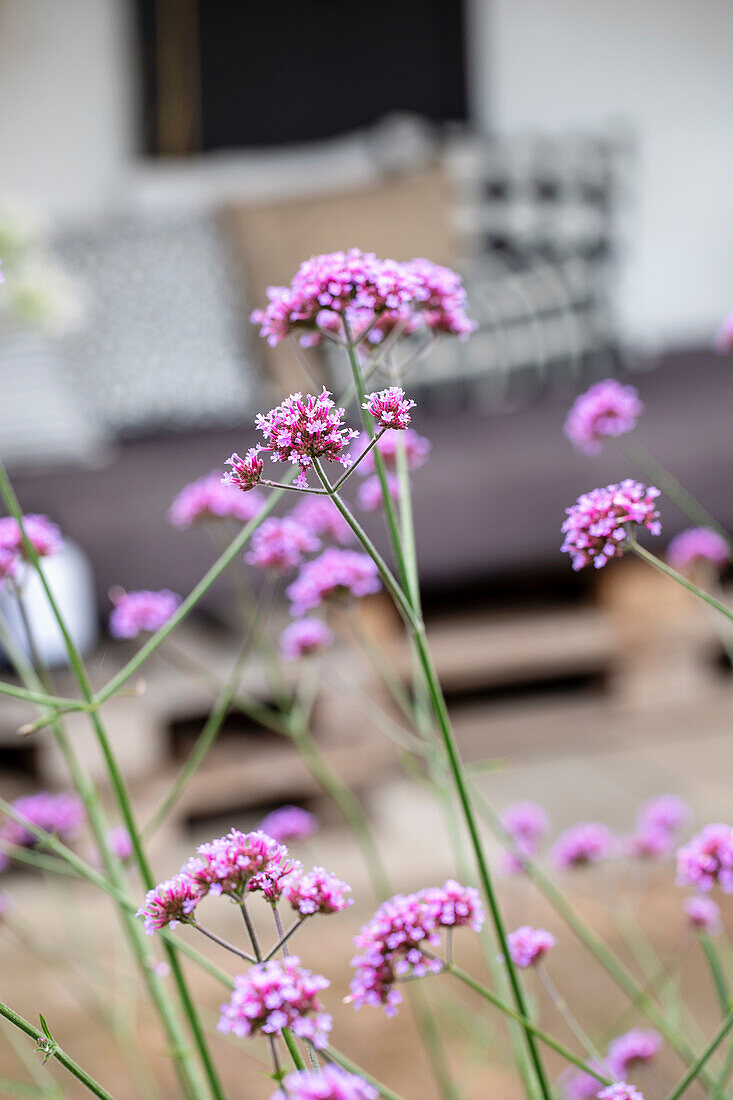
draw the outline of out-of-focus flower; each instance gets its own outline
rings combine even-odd
[[[410,273],[418,278],[422,284],[423,289],[418,299],[420,303],[418,315],[419,322],[434,335],[449,334],[465,339],[476,329],[477,324],[466,316],[466,293],[461,278],[455,271],[423,258],[416,258],[405,265]]]
[[[155,632],[168,621],[181,603],[181,597],[167,589],[156,591],[143,590],[130,592],[116,591],[110,595],[115,605],[109,619],[109,630],[112,637],[128,639],[135,638],[142,632]]]
[[[79,834],[85,819],[85,812],[81,799],[74,791],[54,793],[47,791],[42,791],[30,795],[17,798],[11,804],[16,812],[40,829],[57,837],[65,842],[73,841]],[[13,819],[7,817],[0,825],[0,840],[7,844],[23,847],[34,847],[38,842],[35,835]]]
[[[254,518],[264,503],[262,496],[255,492],[243,495],[238,486],[223,482],[221,475],[217,470],[210,474],[196,480],[187,485],[178,493],[169,510],[168,517],[172,524],[180,528],[188,528],[199,520],[229,518],[244,523]]]
[[[338,543],[346,545],[354,542],[356,537],[332,500],[328,497],[309,494],[304,496],[290,513],[291,517],[314,534],[323,539],[329,538]]]
[[[563,1087],[567,1100],[596,1100],[599,1094],[599,1090],[603,1087],[598,1078],[589,1073],[578,1071],[569,1075]],[[605,1077],[607,1073],[606,1068],[595,1061],[585,1063],[591,1068]]]
[[[0,547],[0,590],[4,581],[10,578],[15,578],[20,564],[20,560],[19,556],[16,552]]]
[[[363,1079],[333,1064],[326,1064],[317,1071],[311,1070],[304,1070],[293,1073],[285,1077],[282,1083],[282,1090],[274,1093],[270,1100],[377,1100],[379,1094],[377,1090]]]
[[[337,596],[352,596],[360,598],[377,592],[381,586],[376,565],[370,556],[356,551],[328,548],[317,558],[304,564],[296,578],[286,590],[291,603],[292,614],[300,616],[316,608],[326,599]]]
[[[483,924],[484,914],[477,891],[450,880],[441,887],[428,888],[412,895],[396,895],[383,903],[368,923],[362,927],[354,942],[358,952],[352,962],[356,972],[351,985],[350,1001],[358,1008],[363,1004],[383,1006],[387,1015],[394,1015],[403,995],[396,984],[401,978],[423,976],[441,971],[442,963],[432,955],[440,947],[442,929],[467,926],[479,931]]]
[[[251,550],[245,556],[246,562],[259,568],[270,569],[279,573],[285,573],[295,568],[303,560],[303,555],[318,550],[321,544],[318,538],[309,530],[296,520],[289,517],[269,517],[254,532],[251,542]]]
[[[301,967],[299,957],[289,956],[281,962],[271,961],[254,966],[247,973],[235,976],[235,988],[228,1003],[221,1006],[221,1015],[218,1026],[220,1031],[242,1037],[251,1036],[259,1032],[269,1035],[279,1035],[286,1026],[302,1039],[310,1041],[318,1049],[326,1046],[332,1023],[331,1017],[323,1010],[317,995],[330,985],[328,980]]]
[[[404,448],[408,467],[411,471],[418,468],[426,462],[432,446],[428,439],[419,435],[413,428],[407,428],[403,431],[387,430],[380,437],[375,445],[381,456],[387,470],[396,470],[397,460],[397,451],[401,444]],[[375,464],[373,450],[357,466],[357,470],[363,477],[375,473]],[[354,458],[370,443],[367,434],[362,432]]]
[[[555,944],[555,937],[545,929],[522,926],[507,935],[507,946],[511,959],[518,968],[527,968],[537,965]]]
[[[672,567],[684,573],[699,562],[708,562],[721,571],[730,561],[730,549],[726,540],[717,532],[709,528],[687,528],[672,539],[667,548],[666,557]]]
[[[625,845],[629,855],[644,859],[662,858],[668,855],[674,847],[674,835],[667,830],[655,826],[647,825],[640,828],[626,840]]]
[[[263,462],[259,457],[259,447],[249,448],[243,459],[235,451],[224,464],[232,467],[231,471],[225,471],[221,478],[222,484],[226,486],[232,486],[244,492],[251,490],[262,480]]]
[[[550,819],[545,809],[539,803],[529,800],[522,800],[511,804],[500,814],[500,821],[502,826],[513,838],[529,841],[537,841],[541,839],[548,833],[550,826]]]
[[[357,501],[360,508],[365,511],[370,512],[378,511],[383,505],[383,496],[381,482],[377,474],[365,479],[359,486],[357,493]],[[400,500],[400,484],[396,475],[387,471],[386,478],[388,491],[391,499],[396,502]]]
[[[578,498],[577,503],[567,509],[567,517],[561,528],[565,538],[560,551],[570,553],[574,571],[592,563],[598,569],[612,558],[622,556],[630,526],[643,526],[656,536],[660,533],[659,515],[654,502],[661,492],[657,489],[628,479],[623,482],[592,490]]]
[[[336,462],[348,467],[352,461],[346,450],[351,439],[358,434],[354,429],[347,428],[343,421],[345,410],[335,406],[329,391],[324,388],[320,395],[292,394],[282,403],[265,414],[257,414],[256,425],[267,441],[261,449],[270,452],[273,461],[289,462],[300,467],[300,473],[294,484],[304,487],[306,483],[305,475],[316,459]]]
[[[128,860],[133,855],[133,844],[128,830],[123,827],[116,827],[109,830],[106,837],[108,846],[117,857],[122,861]]]
[[[679,885],[689,886],[706,893],[717,883],[725,893],[733,893],[733,829],[728,825],[716,823],[705,827],[677,852],[677,881]]]
[[[719,905],[709,897],[694,895],[685,899],[683,903],[683,909],[691,926],[699,930],[705,931],[710,935],[718,935],[722,929]]]
[[[715,341],[715,347],[718,353],[722,355],[729,354],[733,349],[733,311],[724,318],[718,330]]]
[[[399,387],[393,386],[380,391],[376,391],[366,395],[366,399],[362,404],[362,408],[369,412],[383,429],[400,430],[406,430],[411,422],[410,410],[415,407],[415,402],[406,398],[404,391]]]
[[[572,826],[562,833],[553,846],[551,855],[556,866],[562,869],[572,868],[602,861],[610,856],[612,849],[612,837],[609,829],[601,823],[582,822]]]
[[[269,813],[262,821],[259,829],[279,843],[283,844],[289,841],[303,839],[318,831],[318,820],[316,816],[298,806],[285,805]]]
[[[641,805],[637,817],[639,828],[654,828],[673,833],[683,828],[691,819],[692,813],[688,804],[679,796],[672,794],[666,794],[648,800]]]
[[[576,448],[591,455],[601,452],[602,441],[607,437],[624,435],[634,429],[637,419],[644,411],[644,407],[638,396],[637,390],[632,386],[622,384],[614,379],[607,379],[591,386],[589,390],[577,397],[568,414],[564,428],[566,435]]]
[[[293,621],[282,633],[280,637],[279,649],[282,657],[287,660],[294,660],[317,653],[330,646],[333,641],[333,633],[325,623],[312,617],[307,617]]]
[[[52,555],[60,550],[63,544],[60,528],[45,515],[35,514],[23,515],[23,528],[27,537],[39,557]],[[0,550],[16,554],[27,558],[20,525],[13,516],[0,517]]]
[[[613,1076],[624,1078],[630,1069],[636,1066],[650,1062],[660,1051],[662,1044],[661,1035],[654,1029],[645,1030],[636,1028],[613,1039],[609,1044],[607,1060]]]
[[[617,1082],[603,1089],[597,1093],[598,1100],[644,1100],[642,1093],[633,1086],[624,1082]]]
[[[305,917],[316,913],[327,914],[341,912],[354,902],[346,896],[352,888],[322,867],[315,867],[307,872],[294,874],[289,879],[285,889],[285,896],[292,908]]]

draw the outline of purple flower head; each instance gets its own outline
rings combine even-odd
[[[314,552],[320,548],[320,541],[314,534],[296,520],[289,517],[282,518],[272,517],[265,520],[254,532],[251,542],[251,551],[245,555],[245,560],[250,564],[262,569],[271,569],[278,573],[287,573],[301,563],[304,554]]]
[[[656,829],[670,833],[674,833],[682,829],[691,820],[692,814],[688,804],[677,795],[667,794],[650,799],[642,804],[637,815],[637,824],[640,829]]]
[[[730,561],[730,549],[726,539],[717,532],[709,528],[700,527],[686,529],[672,539],[667,548],[666,556],[670,565],[677,570],[684,573],[699,562],[708,562],[721,571]]]
[[[733,312],[730,312],[724,319],[718,330],[715,341],[715,347],[717,352],[722,355],[730,354],[733,350]]]
[[[466,316],[466,293],[460,276],[454,271],[423,258],[416,258],[404,266],[421,281],[423,289],[419,299],[420,303],[418,317],[424,327],[435,335],[447,334],[457,336],[461,339],[466,339],[478,326]]]
[[[259,829],[279,843],[303,839],[318,831],[318,820],[314,815],[299,807],[290,805],[285,805],[269,813],[261,822]]]
[[[60,528],[45,515],[37,514],[28,514],[23,516],[23,528],[37,555],[41,557],[50,556],[58,552],[63,544]],[[27,557],[20,524],[13,516],[0,517],[0,551]]]
[[[198,479],[184,487],[175,498],[168,512],[168,518],[173,525],[180,528],[188,528],[200,520],[228,518],[244,523],[249,522],[261,508],[264,502],[262,496],[256,492],[245,496],[239,490],[240,486],[229,482],[225,483],[217,470],[210,474]]]
[[[598,1100],[644,1100],[642,1093],[633,1086],[624,1082],[617,1082],[603,1089],[597,1093]]]
[[[292,615],[301,616],[317,607],[327,598],[351,596],[360,598],[377,592],[381,588],[376,563],[367,555],[356,551],[328,548],[317,558],[304,564],[296,578],[287,589],[286,593],[291,602]]]
[[[644,825],[638,827],[637,831],[625,840],[625,848],[630,856],[645,859],[651,859],[662,858],[670,854],[674,846],[674,837],[668,830],[652,825]]]
[[[282,1081],[282,1090],[273,1095],[269,1100],[378,1100],[378,1091],[364,1080],[334,1064],[326,1064],[319,1070],[302,1070],[289,1075]]]
[[[522,800],[509,805],[502,813],[500,818],[503,829],[515,839],[519,839],[530,842],[536,842],[544,837],[548,833],[550,826],[550,820],[546,811],[539,803],[529,800]]]
[[[644,412],[644,407],[638,396],[637,390],[632,386],[622,384],[614,379],[608,379],[595,384],[586,392],[577,397],[568,414],[564,428],[565,434],[576,448],[590,455],[598,454],[601,450],[602,440],[609,436],[620,436],[633,430],[638,417]]]
[[[19,554],[15,551],[0,547],[0,590],[4,581],[9,578],[15,578],[20,562]]]
[[[411,471],[418,468],[426,462],[432,446],[428,439],[421,436],[412,428],[407,428],[403,431],[387,430],[379,439],[376,445],[386,468],[391,471],[396,470],[397,460],[397,453],[400,443],[404,448],[408,467]],[[375,473],[374,454],[372,450],[358,466],[357,470],[362,477]],[[360,438],[357,452],[358,454],[370,443],[364,432]]]
[[[717,882],[725,894],[733,893],[733,829],[728,825],[716,823],[705,827],[677,852],[677,885],[690,886],[702,892],[710,891]]]
[[[323,539],[327,538],[342,545],[347,545],[354,542],[356,537],[332,500],[325,496],[305,495],[290,513],[293,518],[313,534]]]
[[[314,460],[321,459],[340,463],[346,467],[352,462],[346,450],[351,439],[359,433],[343,424],[344,408],[336,408],[329,391],[324,388],[320,395],[303,395],[297,392],[266,414],[257,414],[256,425],[263,434],[266,442],[262,449],[270,451],[272,460],[292,463],[300,468],[300,474],[295,485],[305,486],[305,472],[313,466]]]
[[[538,846],[535,841],[527,840],[518,836],[514,841],[512,849],[503,852],[502,865],[503,872],[508,875],[522,874],[526,872],[526,861],[534,859],[538,856]]]
[[[181,597],[166,589],[156,591],[143,590],[124,593],[121,589],[110,594],[115,605],[109,619],[109,631],[113,637],[125,639],[135,638],[142,632],[155,632],[168,621],[181,603]]]
[[[312,617],[307,617],[292,622],[281,634],[279,647],[281,656],[287,660],[295,660],[321,651],[331,645],[333,641],[333,634],[329,627],[322,621]]]
[[[609,829],[602,823],[582,822],[572,826],[559,836],[552,850],[552,858],[556,866],[561,869],[571,868],[599,862],[609,857],[612,849],[612,838]]]
[[[304,345],[310,346],[320,341],[323,332],[345,337],[347,325],[352,338],[365,335],[367,327],[386,313],[395,313],[401,316],[406,306],[429,297],[425,278],[410,271],[409,266],[390,260],[380,260],[375,255],[353,248],[348,251],[315,256],[301,264],[290,287],[270,287],[267,291],[269,302],[265,310],[255,310],[251,316],[252,321],[260,325],[260,333],[273,347],[294,332],[305,336]]]
[[[629,525],[645,526],[654,536],[660,533],[659,515],[654,502],[660,494],[658,489],[628,479],[618,484],[611,484],[603,488],[597,488],[580,496],[575,504],[566,510],[567,517],[560,528],[565,537],[561,550],[570,554],[574,571],[592,563],[598,569],[612,558],[622,556]]]
[[[128,860],[133,854],[133,844],[129,832],[123,827],[116,827],[109,830],[106,837],[108,846],[121,862]]]
[[[268,1035],[279,1035],[286,1026],[301,1038],[310,1041],[318,1049],[325,1047],[332,1024],[330,1015],[324,1012],[317,995],[330,985],[328,980],[301,967],[299,957],[289,956],[280,962],[272,960],[253,967],[246,973],[235,977],[235,988],[228,1003],[221,1006],[221,1015],[218,1026],[219,1031],[246,1038],[261,1032]]]
[[[263,461],[259,457],[259,447],[254,447],[247,451],[243,459],[235,451],[226,462],[225,465],[230,465],[233,470],[222,473],[221,483],[226,486],[232,486],[244,492],[251,490],[261,481],[263,470]]]
[[[661,1036],[655,1029],[645,1030],[637,1028],[619,1036],[612,1040],[608,1048],[608,1063],[613,1075],[619,1078],[624,1078],[632,1067],[648,1063],[658,1054],[662,1044]]]
[[[545,929],[522,926],[507,935],[507,945],[510,956],[515,965],[521,968],[536,966],[555,944],[555,937]]]
[[[78,795],[71,791],[55,793],[43,791],[31,795],[19,797],[12,802],[13,809],[38,828],[54,835],[65,842],[73,841],[78,837],[85,819],[84,807]],[[37,836],[12,819],[6,818],[0,826],[0,840],[8,844],[23,847],[33,847],[37,842]]]
[[[273,838],[260,830],[247,833],[232,828],[226,835],[199,846],[195,857],[186,864],[183,869],[203,892],[241,896],[242,892],[256,875],[267,874],[278,880],[293,870],[293,861],[289,859],[287,849]],[[257,885],[262,889],[267,883],[261,879]]]
[[[285,888],[285,896],[292,908],[305,917],[316,913],[327,914],[341,912],[354,902],[346,896],[352,888],[322,867],[314,867],[311,871],[292,875]]]
[[[178,923],[187,919],[205,895],[205,890],[196,883],[187,872],[183,871],[168,880],[163,881],[147,892],[143,904],[138,910],[136,915],[143,917],[145,932],[150,936],[165,927],[175,927]]]
[[[360,508],[368,512],[375,512],[382,508],[383,502],[383,494],[380,479],[376,474],[365,479],[359,486],[357,494],[357,501]],[[400,484],[396,475],[388,471],[386,477],[387,485],[390,497],[393,501],[398,502],[400,498]]]
[[[564,1090],[567,1100],[596,1100],[602,1085],[598,1078],[589,1073],[578,1071],[569,1075],[564,1086]],[[585,1063],[591,1068],[605,1077],[607,1072],[605,1067],[594,1061]]]
[[[720,917],[720,909],[716,902],[710,898],[698,895],[694,895],[685,899],[683,903],[683,909],[688,918],[689,923],[693,928],[704,931],[711,935],[718,935],[722,928]]]
[[[362,404],[362,408],[369,412],[375,419],[381,428],[396,430],[404,430],[408,428],[411,419],[410,410],[415,407],[415,402],[405,397],[405,393],[401,388],[393,386],[381,391],[376,391],[366,395],[366,399]]]
[[[370,921],[362,927],[354,942],[358,952],[352,961],[355,971],[349,1000],[358,1008],[364,1004],[383,1006],[387,1015],[394,1015],[403,996],[396,984],[401,978],[423,976],[440,971],[442,963],[431,955],[440,947],[442,929],[468,926],[478,932],[483,925],[484,915],[477,891],[450,880],[441,887],[428,888],[412,895],[396,895],[381,905]]]

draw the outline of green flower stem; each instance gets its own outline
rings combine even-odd
[[[32,1025],[7,1005],[0,1001],[0,1015],[36,1042],[38,1051],[44,1054],[46,1058],[53,1058],[61,1064],[71,1074],[86,1087],[88,1091],[102,1100],[113,1100],[112,1095],[80,1066],[52,1039]]]
[[[710,1084],[707,1078],[702,1072],[709,1059],[733,1028],[733,1009],[730,1009],[720,1027],[700,1056],[695,1060],[678,1084],[669,1094],[666,1100],[678,1100],[688,1088],[698,1077],[707,1084]],[[713,1078],[713,1087],[717,1087],[717,1083]]]
[[[285,1028],[282,1033],[285,1044],[287,1047],[295,1066],[296,1070],[303,1071],[306,1067],[299,1050],[292,1032],[289,1028]]]
[[[72,670],[83,699],[87,703],[93,703],[92,692],[84,664],[54,597],[37,554],[24,529],[22,511],[4,467],[0,461],[0,491],[10,512],[19,523],[25,552],[36,571],[45,593],[49,606],[61,632]],[[127,791],[98,712],[90,711],[90,721],[104,759],[121,814],[132,843],[135,858],[145,887],[150,890],[155,884],[141,841]],[[214,1100],[225,1100],[176,952],[169,943],[165,950],[183,1010],[188,1022]],[[77,766],[74,781],[86,805],[107,872],[114,881],[123,877],[120,863],[111,853],[106,839],[104,823],[94,787]],[[159,989],[153,995],[162,1017],[163,1000]],[[173,1024],[174,1015],[166,1009],[168,1028]],[[198,1086],[193,1079],[187,1082],[198,1095]],[[133,922],[135,939],[142,930]],[[71,762],[70,746],[67,741],[67,759]]]
[[[701,504],[681,484],[675,477],[648,452],[635,441],[628,437],[615,437],[613,441],[617,449],[640,469],[646,478],[662,491],[664,495],[670,498],[693,524],[713,528],[733,546],[733,538]]]
[[[244,549],[253,533],[273,510],[283,494],[283,490],[272,491],[266,503],[252,520],[244,526],[179,606],[171,617],[110,680],[101,691],[95,694],[94,702],[99,705],[108,699],[131,677],[189,613],[217,580]],[[289,476],[295,478],[295,470]]]
[[[85,709],[85,704],[81,704],[76,700],[47,694],[20,687],[4,682],[0,682],[0,694],[5,695],[40,706],[61,710]],[[3,649],[5,645],[3,641]]]
[[[733,611],[714,597],[690,581],[640,545],[632,537],[628,542],[628,548],[643,560],[678,583],[719,612],[729,620],[733,622]]]
[[[507,961],[507,971],[513,997],[520,1017],[527,1018],[526,1002],[515,968],[507,949],[505,928],[491,877],[469,791],[469,780],[463,765],[453,731],[442,690],[428,648],[424,624],[402,589],[358,522],[328,482],[317,459],[314,463],[317,473],[343,517],[354,532],[365,550],[374,560],[382,579],[410,629],[430,700],[442,739],[448,762],[475,857],[481,887],[488,904],[501,952]],[[546,1100],[551,1100],[551,1091],[531,1029],[525,1028],[525,1038],[542,1097]]]
[[[611,1082],[562,1044],[551,1036],[532,1021],[529,1017],[519,1013],[495,994],[454,963],[444,965],[444,971],[451,974],[470,988],[490,1003],[505,1015],[521,1024],[525,1031],[529,1031],[538,1039],[570,1063],[596,1078],[603,1085],[607,1087]]]
[[[733,1069],[733,1042],[729,1047],[720,1073],[713,1090],[710,1095],[710,1100],[720,1100],[724,1093]]]
[[[535,967],[537,976],[558,1012],[575,1036],[590,1059],[594,1060],[597,1064],[606,1069],[606,1061],[604,1057],[582,1027],[552,980],[542,963]]]
[[[702,930],[697,937],[710,969],[713,982],[722,1012],[724,1016],[730,1011],[733,1006],[731,1000],[728,984],[723,966],[710,936]]]
[[[696,1055],[685,1038],[667,1019],[650,996],[649,990],[643,987],[614,953],[573,908],[562,893],[533,859],[515,850],[511,836],[503,829],[499,817],[483,794],[474,787],[477,803],[487,824],[498,839],[521,859],[526,874],[578,938],[631,1001],[663,1035],[665,1039],[688,1066],[696,1062]],[[709,1088],[714,1084],[714,1078],[706,1070],[702,1077]]]

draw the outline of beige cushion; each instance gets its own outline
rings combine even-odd
[[[422,255],[440,263],[450,264],[454,251],[450,220],[449,183],[440,166],[392,178],[376,184],[331,194],[259,204],[228,205],[222,212],[243,266],[247,305],[265,306],[267,286],[288,284],[302,261],[313,255],[356,246],[400,261]],[[305,377],[288,342],[266,352],[271,378],[279,394],[303,388]]]

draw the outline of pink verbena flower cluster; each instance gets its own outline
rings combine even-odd
[[[217,470],[210,474],[196,480],[184,487],[175,498],[168,512],[168,518],[173,525],[180,528],[187,528],[202,520],[229,518],[242,523],[248,522],[257,514],[264,502],[260,494],[254,492],[245,497],[239,490],[240,486],[222,482],[222,475]]]
[[[322,867],[317,866],[306,872],[297,872],[289,877],[285,886],[284,895],[292,908],[305,917],[316,913],[329,914],[343,911],[354,902],[346,896],[352,888]]]
[[[372,415],[382,429],[407,430],[411,420],[410,411],[417,404],[412,400],[406,398],[404,390],[399,387],[392,386],[381,391],[376,391],[367,395],[361,407]]]
[[[718,935],[722,929],[719,906],[710,897],[694,895],[685,899],[683,903],[683,909],[688,918],[689,924],[694,928],[712,935]]]
[[[379,1094],[377,1090],[363,1079],[333,1064],[326,1064],[318,1070],[303,1070],[287,1075],[282,1082],[282,1090],[274,1094],[270,1100],[377,1100]]]
[[[645,411],[635,388],[629,385],[624,385],[614,379],[607,379],[591,386],[589,390],[577,398],[569,411],[564,428],[565,434],[576,448],[590,455],[600,454],[603,439],[610,436],[620,436],[633,430],[638,417]]]
[[[630,525],[643,526],[656,536],[660,533],[659,515],[654,502],[661,492],[654,487],[647,487],[629,478],[620,483],[594,489],[580,496],[575,504],[566,510],[567,516],[561,529],[565,536],[561,550],[570,554],[574,571],[591,563],[598,569],[612,558],[622,556]]]
[[[609,1043],[606,1061],[614,1076],[623,1079],[632,1068],[648,1063],[659,1053],[662,1045],[661,1035],[654,1029],[647,1030],[635,1028],[615,1038]]]
[[[303,555],[316,551],[320,548],[320,541],[314,533],[293,518],[287,516],[283,518],[271,517],[265,520],[254,532],[251,542],[251,549],[245,556],[246,562],[259,568],[269,569],[282,574],[294,569],[303,560]]]
[[[542,806],[532,800],[523,800],[512,804],[503,811],[500,817],[502,828],[513,838],[515,850],[504,852],[504,870],[510,874],[523,872],[522,856],[533,858],[538,854],[539,842],[548,833],[550,826],[549,816]]]
[[[325,539],[329,539],[342,545],[347,545],[353,543],[356,537],[332,500],[325,496],[305,495],[291,511],[291,517],[316,536]],[[368,462],[368,458],[363,461]]]
[[[286,590],[293,616],[301,616],[317,607],[326,599],[339,596],[363,597],[377,592],[381,586],[376,565],[372,558],[364,553],[332,547],[327,549],[318,557],[304,564],[297,577]]]
[[[716,531],[709,528],[700,527],[686,529],[672,539],[666,551],[667,560],[672,567],[684,573],[700,562],[708,562],[720,570],[724,569],[730,559],[730,548],[725,538]]]
[[[641,806],[638,814],[635,833],[626,841],[630,854],[644,858],[658,858],[669,854],[674,846],[676,833],[687,823],[691,815],[688,805],[676,795],[664,795],[647,801]]]
[[[19,522],[12,516],[0,517],[0,585],[5,579],[15,577],[22,561],[28,557]],[[60,528],[46,516],[38,514],[28,514],[23,516],[23,528],[28,539],[39,557],[45,557],[56,553],[62,548],[63,542]]]
[[[147,892],[143,905],[138,909],[136,915],[143,917],[145,931],[149,936],[166,927],[173,927],[188,918],[205,895],[205,891],[183,871],[171,878],[160,883]]]
[[[32,824],[66,842],[73,841],[79,834],[85,819],[85,812],[81,799],[74,791],[54,793],[47,791],[42,791],[30,795],[17,798],[11,804],[14,810],[25,818]],[[8,817],[0,825],[0,844],[30,848],[39,843],[35,835],[21,824]],[[9,860],[6,852],[0,852],[0,871],[8,865]]]
[[[181,597],[167,589],[157,591],[143,590],[127,592],[120,590],[110,594],[115,605],[109,619],[109,631],[112,636],[121,639],[131,639],[136,637],[142,632],[155,632],[168,621],[181,603]]]
[[[419,468],[426,462],[431,449],[431,442],[410,427],[399,433],[393,430],[387,430],[379,439],[375,446],[381,456],[387,470],[395,470],[397,463],[397,451],[400,446],[404,447],[408,468],[412,470]],[[362,461],[356,469],[363,477],[375,473],[374,455],[372,450]],[[359,440],[357,449],[358,453],[368,445],[369,440],[364,433]]]
[[[289,287],[271,287],[266,291],[269,301],[265,310],[255,310],[250,317],[273,347],[292,333],[300,333],[302,344],[309,346],[320,342],[324,334],[351,338],[356,342],[369,339],[376,344],[399,323],[405,331],[413,331],[419,322],[435,333],[445,333],[466,337],[475,327],[465,314],[466,296],[460,277],[454,272],[423,259],[400,263],[352,248],[348,251],[315,256],[301,264]]]
[[[259,829],[267,834],[279,843],[307,838],[318,830],[318,819],[312,814],[298,806],[285,805],[267,814],[260,824]]]
[[[612,852],[612,837],[610,831],[604,824],[595,822],[581,822],[570,827],[556,840],[551,853],[553,861],[558,868],[567,869],[599,862],[609,857]]]
[[[294,660],[317,653],[330,646],[333,641],[333,634],[329,627],[322,621],[312,617],[307,617],[294,621],[280,634],[279,649],[281,656],[286,660]]]
[[[525,968],[536,966],[555,944],[555,937],[547,930],[540,928],[534,928],[524,925],[507,935],[507,947],[513,963],[520,968]]]
[[[677,884],[690,886],[702,892],[709,892],[717,883],[726,894],[733,893],[733,829],[728,825],[717,823],[705,827],[677,852]]]
[[[433,957],[434,950],[440,948],[442,929],[468,926],[478,932],[483,925],[484,915],[477,891],[450,880],[441,887],[431,887],[410,895],[396,895],[383,903],[368,923],[362,927],[354,942],[358,952],[352,961],[356,972],[351,985],[350,1001],[358,1008],[363,1004],[382,1005],[388,1015],[394,1015],[403,995],[396,985],[400,978],[437,973],[442,967],[441,961]]]
[[[324,388],[320,395],[303,395],[297,392],[266,414],[257,414],[256,426],[263,433],[266,443],[261,449],[271,452],[271,460],[286,462],[299,466],[300,474],[296,481],[296,486],[305,487],[305,472],[313,466],[313,461],[321,459],[340,463],[347,467],[352,463],[346,449],[349,443],[358,433],[344,425],[343,418],[345,410],[335,406],[329,391]]]
[[[261,481],[263,472],[263,461],[259,456],[260,447],[255,447],[248,450],[242,459],[235,451],[224,464],[232,467],[231,471],[225,471],[221,477],[222,484],[234,487],[244,492],[250,491]]]
[[[590,1073],[576,1071],[568,1076],[563,1089],[568,1100],[596,1100],[602,1087],[601,1081]],[[586,1061],[588,1068],[606,1077],[608,1072],[605,1066],[594,1060]]]
[[[332,1023],[331,1016],[323,1010],[317,995],[329,986],[329,979],[303,968],[297,956],[289,956],[280,962],[274,960],[254,966],[246,973],[235,976],[235,988],[228,1003],[222,1005],[218,1030],[245,1038],[261,1032],[267,1035],[279,1035],[286,1026],[302,1039],[310,1041],[318,1049],[326,1047]]]
[[[633,1086],[625,1082],[617,1082],[603,1089],[597,1093],[598,1100],[644,1100],[642,1093]]]

